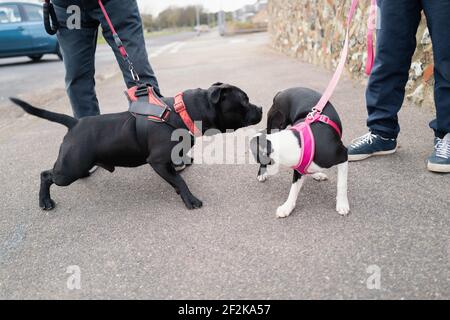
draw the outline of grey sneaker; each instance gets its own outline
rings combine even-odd
[[[428,170],[433,172],[442,173],[450,173],[450,132],[443,139],[437,138],[435,140],[435,147],[433,153],[428,160]]]
[[[395,153],[397,149],[397,139],[392,139],[384,138],[379,135],[374,134],[370,132],[365,135],[353,140],[351,144],[348,148],[349,161],[360,161],[368,158],[374,156],[387,155]]]

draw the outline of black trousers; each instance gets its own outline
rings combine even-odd
[[[128,67],[116,46],[110,29],[100,9],[94,0],[90,2],[77,0],[54,0],[53,2],[59,23],[61,27],[57,34],[60,46],[62,50],[66,72],[66,89],[72,106],[74,117],[79,118],[101,114],[95,90],[95,55],[99,25],[101,25],[104,37],[113,50],[120,67],[127,87],[132,87],[134,83]],[[142,82],[152,85],[159,94],[159,87],[157,79],[148,59],[140,14],[136,0],[106,0],[104,4],[117,32],[121,38]],[[81,10],[81,29],[70,29],[67,24],[71,14],[66,12],[69,5],[78,5]]]

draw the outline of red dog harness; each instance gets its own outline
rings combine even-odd
[[[290,130],[298,132],[301,140],[301,153],[299,162],[293,169],[299,172],[300,174],[305,175],[309,174],[308,170],[310,166],[314,159],[315,151],[315,141],[313,133],[312,134],[311,124],[318,122],[324,123],[330,125],[338,134],[341,138],[342,134],[338,125],[328,117],[321,114],[321,112],[315,110],[309,114],[304,122],[302,122],[292,127]]]
[[[135,86],[127,90],[125,93],[130,103],[129,111],[135,116],[145,117],[148,120],[155,122],[164,123],[168,122],[170,118],[171,110],[163,100],[158,97],[152,87],[145,85]],[[202,133],[197,127],[187,111],[183,98],[183,93],[179,93],[175,98],[173,109],[180,117],[191,134],[197,137],[202,135]]]
[[[134,115],[145,116],[149,120],[156,122],[166,122],[170,115],[170,109],[155,93],[153,88],[146,85],[140,86],[135,86],[127,90],[125,93],[129,101],[130,105],[129,111]]]

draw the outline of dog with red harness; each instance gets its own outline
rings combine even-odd
[[[173,139],[174,132],[179,130],[191,132],[187,136],[194,141],[188,147],[192,147],[195,140],[194,136],[199,136],[212,129],[223,133],[259,123],[262,119],[262,108],[250,103],[247,93],[236,87],[228,84],[216,83],[206,90],[202,89],[187,90],[173,97],[159,98],[149,86],[141,85],[133,88],[126,93],[130,102],[130,111],[82,118],[78,120],[67,115],[52,112],[34,107],[23,101],[16,99],[11,100],[29,114],[66,126],[68,131],[61,146],[58,158],[53,168],[42,172],[40,185],[39,204],[43,210],[51,210],[55,208],[55,203],[50,196],[50,186],[68,186],[79,179],[89,176],[89,170],[96,165],[112,172],[118,167],[138,167],[146,164],[151,166],[159,176],[169,183],[180,196],[188,209],[202,208],[203,203],[191,193],[185,181],[176,169],[183,163],[174,163],[173,150],[181,143]],[[186,157],[183,153],[178,160],[185,161]]]
[[[258,176],[259,182],[264,182],[270,174],[274,174],[278,165],[286,166],[294,170],[293,183],[287,201],[277,209],[277,217],[282,218],[288,217],[295,208],[299,193],[307,176],[311,176],[317,181],[328,180],[324,170],[338,166],[338,186],[336,211],[342,215],[347,215],[350,210],[347,193],[348,159],[347,149],[341,140],[342,132],[342,125],[339,117],[333,105],[328,102],[322,110],[314,109],[321,97],[320,93],[304,88],[292,88],[279,93],[275,98],[273,105],[268,114],[267,127],[267,134],[259,134],[252,139],[250,144],[253,155],[261,166]]]

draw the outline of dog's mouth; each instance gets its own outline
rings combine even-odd
[[[256,106],[252,108],[251,112],[248,113],[247,120],[247,124],[250,125],[255,125],[261,122],[263,117],[263,111],[262,107],[256,107]]]

